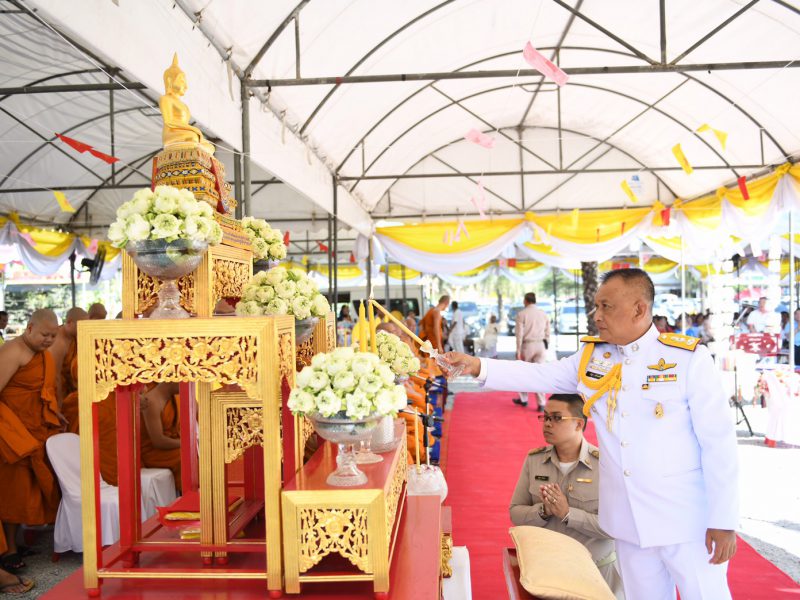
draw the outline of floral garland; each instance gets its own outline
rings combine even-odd
[[[395,375],[403,377],[410,375],[414,375],[420,370],[420,360],[413,353],[410,347],[396,335],[380,330],[377,334],[377,352],[379,357],[390,366]]]
[[[288,269],[279,266],[256,274],[244,288],[242,299],[236,306],[237,314],[245,316],[274,315],[292,315],[300,321],[312,317],[323,317],[329,313],[330,306],[327,300],[319,291],[316,284],[306,274],[303,270],[294,268]]]
[[[283,260],[287,254],[287,249],[282,239],[280,230],[271,228],[265,220],[251,217],[245,217],[241,220],[241,224],[244,230],[248,235],[252,244],[253,254],[255,260],[269,260],[276,261]]]

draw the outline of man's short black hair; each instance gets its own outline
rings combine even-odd
[[[451,304],[451,308],[454,310],[457,310],[458,308],[458,303],[457,301],[453,301]]]
[[[650,277],[644,270],[637,268],[627,268],[609,271],[603,274],[601,278],[601,284],[605,284],[611,280],[618,278],[623,280],[626,284],[638,286],[641,290],[647,303],[652,307],[655,297],[655,290],[654,285]]]
[[[571,416],[583,418],[583,429],[585,429],[587,424],[587,417],[583,414],[584,400],[582,396],[578,394],[552,394],[549,398],[549,400],[559,401],[568,404],[568,406]]]
[[[0,310],[0,317],[8,317],[8,312],[4,310]]]
[[[529,303],[534,304],[536,303],[536,294],[533,292],[529,292],[525,294],[524,299],[525,301]]]

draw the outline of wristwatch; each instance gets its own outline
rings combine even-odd
[[[542,520],[548,520],[550,519],[552,515],[548,514],[545,513],[544,508],[544,504],[542,503],[538,511],[538,514]]]

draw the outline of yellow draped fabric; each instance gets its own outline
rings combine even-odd
[[[526,219],[544,230],[549,231],[552,236],[564,241],[581,244],[589,244],[608,241],[621,236],[624,232],[629,231],[652,213],[652,207],[637,208],[596,211],[581,211],[576,220],[572,213],[551,215],[537,215],[533,213],[526,213]]]
[[[458,241],[453,239],[459,226],[457,222],[440,222],[413,224],[403,226],[378,228],[376,233],[415,249],[436,254],[456,254],[485,246],[522,224],[523,219],[499,219],[495,220],[475,221],[466,221],[467,235],[462,232]],[[446,237],[453,241],[451,245]]]
[[[16,214],[12,214],[7,217],[0,217],[0,227],[4,227],[9,221],[13,223],[21,233],[29,235],[33,243],[32,247],[38,253],[44,256],[55,257],[62,255],[70,248],[76,238],[75,234],[43,229],[24,224],[19,219]],[[119,249],[112,247],[108,241],[100,241],[97,246],[106,248],[106,262],[113,260],[120,253]],[[80,236],[80,240],[87,249],[91,246],[92,240],[86,236]]]

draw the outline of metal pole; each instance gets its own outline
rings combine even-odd
[[[233,155],[234,169],[234,197],[237,201],[235,212],[235,218],[240,220],[243,216],[242,191],[242,184],[241,153],[235,151]]]
[[[328,293],[329,299],[332,305],[334,304],[333,288],[333,270],[332,255],[330,249],[332,246],[332,214],[329,213],[327,221],[328,229],[327,245],[328,247],[327,257],[328,273]]]
[[[685,334],[686,330],[686,315],[685,292],[686,292],[685,277],[684,242],[683,236],[681,236],[680,273],[681,271],[681,308],[682,306],[681,325],[682,333]]]
[[[578,274],[575,270],[574,275],[575,306],[576,326],[575,334],[576,340],[576,347],[580,349],[579,316],[579,295]]]
[[[796,308],[795,281],[795,264],[794,241],[794,227],[793,210],[789,210],[789,237],[790,267],[789,269],[790,303],[789,336],[789,363],[793,370],[795,366],[794,349],[795,325],[794,312]]]
[[[74,250],[69,257],[70,265],[70,275],[71,289],[72,307],[76,307],[76,293],[75,272],[75,268],[76,254]]]
[[[110,148],[111,156],[115,156],[115,114],[114,91],[112,88],[109,92],[109,114],[110,136]],[[116,185],[116,168],[114,162],[111,165],[111,181],[112,185]]]
[[[402,306],[401,311],[404,317],[406,317],[408,313],[407,306],[406,273],[406,269],[404,264],[401,264],[401,275],[402,297]]]
[[[554,313],[554,317],[557,323],[558,311],[557,283],[556,274],[556,268],[551,266],[552,279],[553,297]],[[554,322],[554,338],[556,342],[554,345],[554,350],[557,351],[558,345],[558,337],[556,329],[556,325]]]
[[[242,154],[243,166],[243,195],[239,202],[242,206],[240,213],[244,216],[252,214],[250,204],[251,186],[250,135],[250,93],[249,88],[243,85],[241,89],[242,113]]]
[[[372,264],[373,260],[372,251],[372,238],[370,237],[368,241],[368,256],[366,268],[367,286],[367,298],[372,298]]]
[[[389,263],[388,258],[385,267],[385,295],[386,309],[391,312],[390,298],[389,267]]]
[[[332,175],[333,193],[333,245],[330,250],[334,267],[333,278],[334,303],[338,302],[338,255],[337,251],[338,239],[338,187],[336,177]]]

